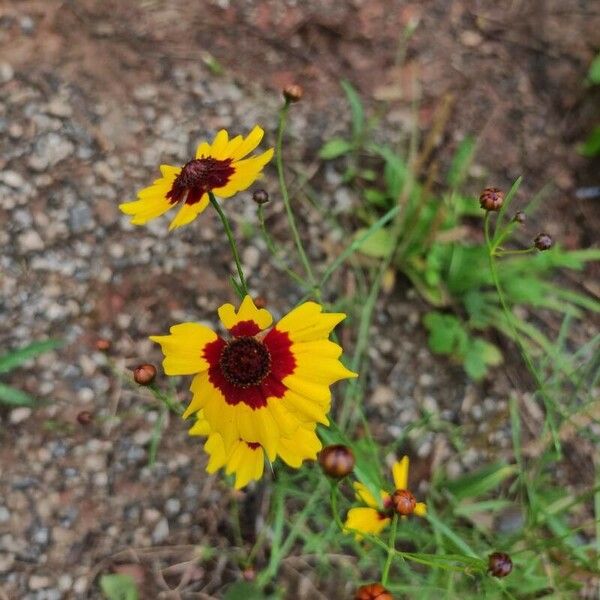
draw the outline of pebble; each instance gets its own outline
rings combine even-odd
[[[27,420],[32,414],[32,409],[28,407],[19,407],[12,410],[10,414],[10,418],[9,419],[10,423],[14,425],[19,424]]]
[[[152,539],[153,543],[158,544],[164,542],[167,538],[169,534],[169,527],[167,519],[163,517],[158,522],[154,528],[152,534]]]
[[[6,573],[11,571],[15,562],[15,555],[12,553],[0,552],[0,573]]]
[[[14,75],[14,69],[9,63],[5,62],[0,62],[0,84],[7,83],[13,79]]]
[[[8,170],[0,173],[0,181],[10,187],[14,189],[19,189],[23,187],[25,183],[24,178],[20,174],[15,171]]]
[[[50,587],[53,584],[50,578],[46,576],[36,575],[32,575],[28,581],[28,586],[30,590],[34,591],[39,590]]]
[[[9,521],[10,519],[10,513],[8,509],[4,506],[0,506],[0,523],[5,523]]]
[[[42,239],[38,233],[33,229],[29,229],[20,235],[18,239],[18,243],[21,250],[25,253],[39,251],[44,249],[44,243]]]
[[[175,516],[180,513],[181,507],[181,501],[177,498],[169,498],[165,504],[165,511],[168,516]]]

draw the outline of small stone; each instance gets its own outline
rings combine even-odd
[[[39,527],[34,530],[32,537],[32,540],[37,544],[42,546],[46,546],[49,542],[50,538],[50,532],[49,528],[45,527]]]
[[[18,243],[21,249],[24,253],[31,252],[39,251],[44,249],[44,242],[35,229],[31,229],[21,234],[18,238]]]
[[[33,591],[39,590],[50,587],[52,583],[50,578],[46,576],[36,575],[32,575],[28,581],[28,588]]]
[[[468,47],[474,47],[478,46],[483,42],[483,38],[478,32],[470,30],[466,30],[460,35],[460,39],[463,44]]]
[[[242,257],[245,265],[251,270],[255,269],[259,266],[260,262],[260,252],[255,246],[249,246],[244,249]]]
[[[19,424],[23,422],[29,418],[32,413],[32,409],[28,407],[18,407],[11,411],[9,420],[11,424]]]
[[[8,509],[4,506],[0,506],[0,523],[5,523],[9,521],[10,517],[10,513]]]
[[[19,189],[24,186],[25,182],[24,178],[17,172],[8,170],[0,174],[0,181],[1,181],[8,186],[14,189]]]
[[[0,84],[6,83],[12,80],[14,76],[14,69],[9,63],[5,62],[0,62]]]
[[[153,531],[152,536],[152,541],[157,544],[164,542],[167,538],[169,534],[169,527],[167,519],[163,517],[159,521],[156,525]]]
[[[57,583],[58,589],[62,591],[66,591],[70,590],[73,584],[73,579],[69,574],[64,574],[59,576]]]
[[[80,202],[69,211],[69,227],[73,233],[80,233],[90,229],[94,226],[93,219],[93,214],[89,205],[84,202]]]
[[[157,510],[153,508],[148,508],[143,511],[143,521],[148,524],[153,524],[157,522],[161,517],[161,513]]]
[[[181,507],[181,501],[177,498],[171,498],[166,501],[165,506],[165,512],[170,516],[175,516],[180,513]]]
[[[15,560],[15,555],[12,553],[8,553],[0,552],[0,573],[6,573],[12,571]]]
[[[84,576],[80,576],[75,582],[73,586],[73,591],[77,594],[82,594],[86,592],[88,583],[86,577]]]
[[[46,108],[48,113],[54,116],[66,118],[72,116],[72,109],[63,99],[55,98],[49,102]]]

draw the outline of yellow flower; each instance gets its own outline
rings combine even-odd
[[[380,500],[378,501],[364,484],[358,482],[354,483],[356,499],[367,506],[351,508],[348,512],[347,518],[344,525],[347,532],[355,532],[357,539],[361,539],[361,533],[377,535],[388,525],[394,512],[401,514],[403,518],[410,514],[414,514],[422,517],[426,515],[426,503],[409,501],[414,498],[408,489],[409,458],[405,456],[393,465],[392,471],[395,488],[395,492],[391,495],[384,490],[380,490]],[[406,510],[407,504],[410,510]]]
[[[225,468],[226,475],[235,474],[235,489],[239,489],[245,486],[251,481],[260,479],[263,474],[265,458],[264,448],[259,443],[244,440],[240,438],[227,449],[220,434],[212,430],[208,421],[204,418],[203,411],[199,411],[196,415],[197,420],[190,430],[190,435],[207,437],[204,449],[210,457],[206,469],[208,473],[214,473],[221,468]],[[294,468],[298,468],[304,460],[315,460],[322,445],[316,434],[314,425],[306,427],[302,425],[289,437],[283,437],[279,439],[277,454],[285,463]]]
[[[330,385],[339,380],[357,376],[338,361],[343,349],[328,339],[333,328],[346,317],[341,313],[324,313],[319,303],[307,302],[294,309],[272,327],[273,319],[267,309],[258,309],[250,297],[246,295],[237,311],[231,303],[221,306],[218,311],[221,322],[230,334],[225,340],[208,327],[195,323],[184,323],[171,327],[169,335],[149,338],[161,345],[165,357],[163,367],[167,375],[195,375],[191,385],[192,399],[184,414],[184,418],[202,410],[202,417],[208,424],[205,435],[218,434],[225,449],[213,463],[226,466],[232,473],[237,469],[231,466],[231,452],[242,443],[257,445],[272,462],[278,454],[289,464],[302,462],[296,459],[300,454],[307,458],[314,454],[315,438],[305,449],[297,448],[299,455],[294,455],[294,447],[308,431],[313,433],[317,423],[328,425],[327,415],[331,400]],[[243,447],[239,452],[248,458],[249,452]],[[209,443],[209,449],[217,445],[217,441]]]
[[[239,135],[229,140],[227,131],[220,129],[211,144],[204,142],[199,144],[194,158],[181,167],[166,165],[160,165],[162,177],[154,181],[152,185],[139,191],[137,200],[121,204],[119,208],[124,213],[132,216],[131,222],[136,225],[142,225],[160,216],[176,205],[181,207],[170,225],[169,229],[175,229],[191,222],[205,209],[209,202],[208,191],[221,198],[229,198],[238,192],[248,188],[260,175],[263,168],[273,157],[273,148],[259,155],[248,158],[244,158],[256,148],[262,139],[265,131],[257,125],[245,138]]]

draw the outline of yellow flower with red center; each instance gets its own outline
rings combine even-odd
[[[365,485],[359,482],[354,483],[356,498],[367,506],[351,508],[348,512],[347,518],[344,524],[345,528],[348,532],[355,532],[357,539],[361,538],[361,533],[377,535],[390,523],[392,515],[396,512],[404,517],[412,514],[423,517],[427,511],[425,502],[416,502],[408,487],[409,458],[405,456],[393,465],[392,471],[394,483],[396,489],[391,496],[386,490],[380,490],[380,497],[379,502]]]
[[[228,198],[250,186],[260,175],[264,167],[273,157],[273,148],[259,155],[246,158],[259,144],[263,137],[265,131],[256,125],[246,138],[239,135],[230,140],[227,131],[221,130],[217,133],[212,143],[204,142],[199,144],[194,158],[181,167],[166,165],[160,165],[162,177],[154,181],[152,185],[139,191],[137,200],[121,204],[119,208],[124,213],[132,216],[131,222],[136,225],[142,225],[162,215],[175,206],[180,206],[178,213],[171,222],[169,230],[191,223],[209,204],[209,191],[219,198]]]
[[[272,462],[278,454],[288,464],[300,464],[303,459],[314,458],[321,446],[314,432],[317,423],[327,424],[331,398],[330,386],[337,381],[357,376],[338,361],[343,348],[328,339],[334,327],[346,317],[343,313],[326,313],[318,303],[306,302],[294,309],[273,326],[273,316],[265,309],[258,309],[250,296],[245,296],[237,312],[232,304],[225,304],[218,309],[219,318],[230,335],[225,339],[206,326],[196,323],[184,323],[171,327],[169,335],[149,338],[161,345],[165,357],[163,367],[167,375],[194,375],[191,387],[193,397],[184,414],[184,418],[201,411],[199,422],[192,429],[192,433],[208,436],[207,449],[213,461],[209,465],[213,471],[225,465],[227,472],[238,472],[238,462],[246,464],[253,457],[255,468],[239,475],[238,483],[259,477],[257,456],[265,455]]]

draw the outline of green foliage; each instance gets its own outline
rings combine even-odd
[[[429,333],[429,344],[433,352],[446,355],[463,365],[470,377],[481,380],[492,367],[503,362],[499,348],[485,339],[493,329],[514,340],[514,329],[508,321],[510,317],[529,349],[547,350],[550,344],[544,333],[532,324],[503,314],[488,266],[488,250],[485,243],[477,241],[475,231],[482,228],[483,212],[476,198],[463,195],[460,191],[476,149],[476,141],[468,136],[457,147],[446,177],[447,190],[433,194],[397,149],[370,141],[367,130],[361,129],[361,137],[356,137],[354,125],[352,142],[335,140],[324,147],[322,157],[327,158],[334,148],[336,157],[346,154],[351,161],[358,155],[370,165],[379,160],[383,179],[364,178],[365,169],[360,161],[354,163],[352,180],[362,191],[364,203],[358,214],[362,222],[353,239],[360,240],[360,252],[369,258],[380,259],[392,254],[394,266],[408,278],[419,293],[436,310],[427,314],[423,322]],[[503,256],[498,265],[499,277],[509,305],[529,309],[544,309],[582,317],[584,310],[600,312],[600,304],[592,298],[564,287],[552,280],[558,269],[581,271],[587,262],[600,260],[600,250],[566,251],[558,245],[549,252]],[[395,221],[371,231],[374,222],[396,208],[399,214]],[[519,179],[508,194],[498,220],[503,220],[520,184]],[[354,91],[349,99],[353,116],[364,121],[364,110],[356,110],[357,97]],[[493,242],[508,242],[516,227],[509,223],[502,231],[502,239]],[[430,178],[427,171],[422,179]]]
[[[588,136],[578,149],[579,153],[587,157],[594,157],[600,155],[600,125],[596,125]],[[592,62],[589,69],[587,79],[590,85],[600,85],[600,53],[598,53]]]
[[[100,579],[100,588],[106,600],[138,600],[139,596],[136,584],[132,577],[124,574],[111,574],[107,575],[103,575]]]
[[[7,374],[27,361],[33,359],[42,354],[62,346],[61,342],[54,340],[46,340],[39,342],[34,342],[22,348],[7,353],[0,357],[0,374]],[[0,404],[4,404],[10,406],[33,406],[37,400],[28,394],[16,388],[7,385],[0,382]]]

